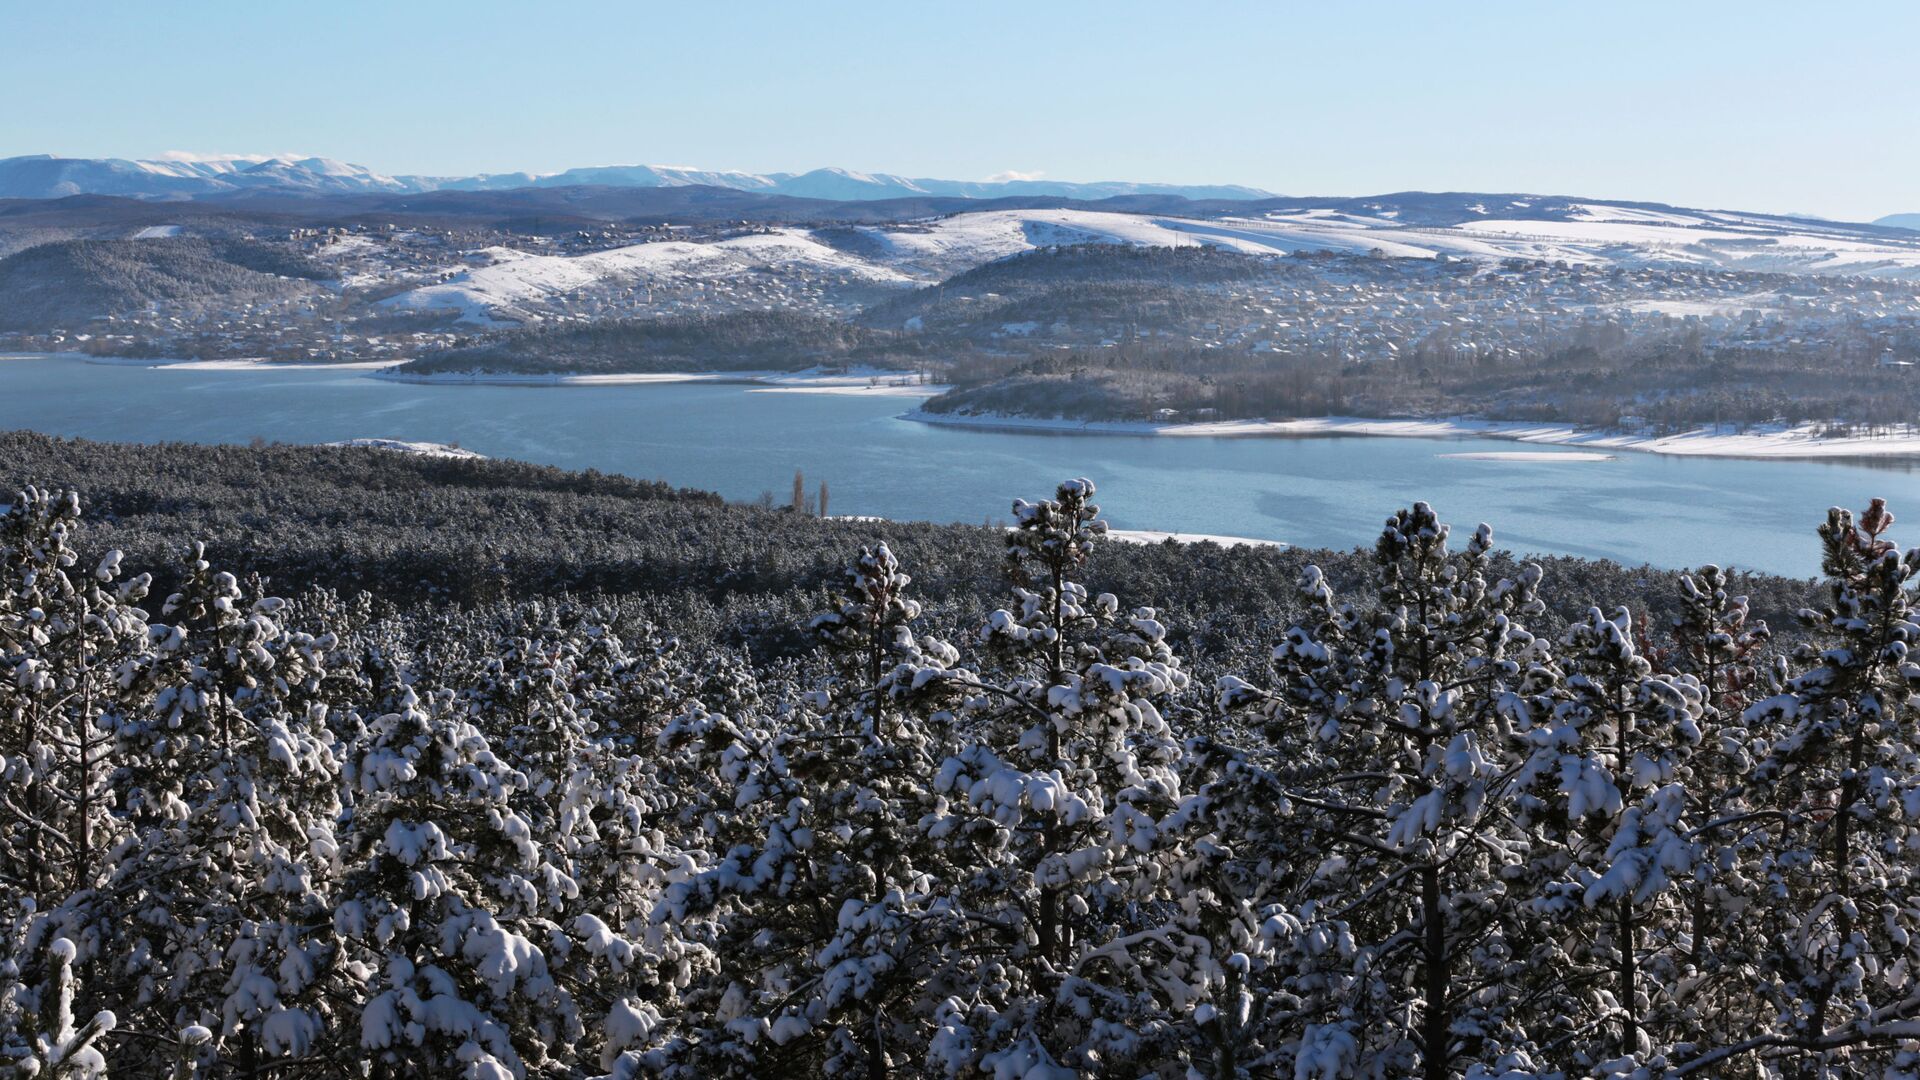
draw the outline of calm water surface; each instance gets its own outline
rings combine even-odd
[[[343,370],[186,370],[90,364],[68,357],[0,359],[0,428],[123,441],[245,442],[254,437],[302,444],[371,436],[453,443],[492,456],[661,479],[743,500],[788,491],[795,468],[830,484],[832,512],[939,521],[1004,520],[1012,497],[1047,495],[1058,479],[1082,474],[1097,480],[1105,513],[1116,526],[1278,539],[1302,545],[1347,547],[1371,542],[1382,519],[1395,508],[1423,498],[1462,529],[1487,521],[1504,547],[1676,567],[1714,562],[1799,576],[1818,572],[1814,530],[1829,505],[1859,506],[1879,494],[1920,522],[1920,462],[1841,463],[1685,458],[1625,452],[1608,461],[1486,461],[1444,455],[1523,448],[1506,441],[1379,438],[1218,439],[1004,433],[935,427],[898,419],[913,399],[754,392],[742,385],[696,384],[595,387],[423,386],[390,382]],[[0,461],[0,487],[29,482]]]

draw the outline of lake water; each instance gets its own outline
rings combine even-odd
[[[1860,507],[1877,494],[1920,523],[1920,462],[1749,461],[1623,453],[1608,461],[1477,461],[1444,455],[1522,448],[1506,441],[1381,438],[1219,439],[1007,433],[936,427],[899,419],[914,399],[759,392],[729,384],[574,387],[415,385],[376,379],[351,370],[201,370],[89,364],[70,357],[0,359],[0,427],[106,440],[244,443],[254,437],[300,443],[383,437],[459,444],[483,454],[660,479],[747,501],[768,490],[784,501],[796,469],[830,485],[832,513],[941,521],[1006,520],[1011,498],[1049,495],[1058,479],[1085,474],[1099,484],[1099,501],[1116,527],[1268,538],[1312,546],[1370,545],[1387,514],[1417,499],[1430,502],[1463,534],[1479,521],[1490,522],[1503,547],[1677,567],[1713,562],[1802,577],[1819,569],[1815,529],[1830,504]],[[0,488],[30,482],[0,464]]]

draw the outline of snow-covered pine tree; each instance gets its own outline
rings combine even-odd
[[[1294,802],[1297,827],[1316,833],[1324,853],[1313,875],[1326,903],[1353,926],[1363,971],[1336,1021],[1311,1028],[1300,1043],[1294,1067],[1301,1077],[1408,1075],[1444,1080],[1459,1074],[1458,1061],[1498,1075],[1536,1071],[1539,1053],[1531,1030],[1516,1009],[1520,996],[1497,989],[1536,974],[1550,979],[1558,942],[1522,917],[1519,906],[1541,875],[1527,833],[1516,827],[1512,782],[1529,755],[1523,734],[1551,717],[1560,674],[1547,645],[1519,621],[1539,613],[1540,567],[1529,563],[1517,578],[1486,580],[1493,533],[1483,524],[1461,552],[1449,551],[1449,529],[1425,503],[1389,517],[1375,550],[1377,601],[1365,610],[1339,600],[1318,568],[1308,567],[1300,586],[1311,617],[1274,648],[1274,685],[1264,692],[1236,678],[1221,684],[1224,704],[1259,707],[1273,723],[1296,725],[1320,739],[1331,766],[1323,782]]]
[[[1322,1054],[1337,1056],[1344,1038],[1327,1023],[1338,1018],[1360,974],[1355,940],[1336,907],[1322,902],[1313,874],[1325,851],[1323,838],[1301,827],[1295,798],[1319,761],[1305,743],[1292,745],[1304,754],[1257,752],[1210,737],[1187,741],[1180,807],[1159,825],[1147,866],[1157,883],[1158,901],[1142,908],[1154,917],[1135,927],[1108,963],[1085,969],[1101,979],[1099,1003],[1150,1007],[1164,1018],[1165,1037],[1154,1049],[1161,1074],[1220,1080],[1271,1073],[1316,1076]],[[1108,1009],[1122,1022],[1138,1022],[1123,1008]]]
[[[1148,996],[1108,993],[1148,960],[1128,955],[1163,893],[1150,863],[1164,821],[1179,807],[1181,750],[1158,707],[1188,682],[1152,608],[1124,614],[1113,595],[1090,596],[1077,577],[1104,530],[1090,480],[1063,482],[1052,500],[1016,501],[1007,544],[1017,609],[993,611],[979,637],[988,655],[966,707],[957,750],[943,761],[933,785],[944,801],[925,823],[949,863],[971,869],[955,893],[975,937],[964,949],[979,958],[974,976],[940,1005],[930,1065],[945,1076],[985,1068],[1038,1078],[1148,1063],[1175,1036]]]
[[[369,1063],[376,1078],[436,1074],[480,1080],[518,1079],[568,1060],[584,1032],[571,994],[551,975],[544,946],[552,947],[550,914],[563,911],[578,889],[513,805],[529,778],[496,755],[486,736],[469,721],[452,690],[419,697],[407,691],[400,710],[369,718],[354,742],[343,776],[353,791],[353,828],[343,849],[351,864],[332,921],[342,945],[341,965],[357,977],[359,1059]]]
[[[1574,1018],[1567,1035],[1543,1042],[1539,1056],[1576,1070],[1599,1063],[1607,1075],[1631,1073],[1641,1062],[1664,1059],[1675,1031],[1649,1031],[1649,1016],[1671,1017],[1672,983],[1642,975],[1643,966],[1671,975],[1679,939],[1648,928],[1680,926],[1688,905],[1678,889],[1692,884],[1697,853],[1685,789],[1690,759],[1702,740],[1706,693],[1694,675],[1659,673],[1639,651],[1640,636],[1625,608],[1609,616],[1594,608],[1569,626],[1559,655],[1567,673],[1550,716],[1536,717],[1524,733],[1533,751],[1520,776],[1517,824],[1536,839],[1532,862],[1553,878],[1523,904],[1565,939],[1551,977],[1530,988],[1534,1001],[1528,1027],[1540,1031],[1540,1018],[1551,1014]]]
[[[1741,1041],[1754,1031],[1760,928],[1752,920],[1767,907],[1766,854],[1774,812],[1767,808],[1769,787],[1747,783],[1758,752],[1741,717],[1759,681],[1759,666],[1772,635],[1763,621],[1751,620],[1747,598],[1731,592],[1731,575],[1715,565],[1680,576],[1679,608],[1663,634],[1646,634],[1638,649],[1659,676],[1694,678],[1702,692],[1701,741],[1680,759],[1671,786],[1679,788],[1685,829],[1670,840],[1661,888],[1677,888],[1679,907],[1645,923],[1641,987],[1650,996],[1642,1016],[1651,1046],[1646,1060],[1676,1062],[1698,1053],[1698,1048]],[[1749,1075],[1757,1061],[1722,1063],[1721,1076]],[[1679,860],[1691,856],[1690,870],[1678,873]]]
[[[51,1080],[105,1080],[108,1074],[106,1057],[99,1043],[118,1026],[117,1016],[109,1010],[98,1011],[82,1025],[76,1018],[77,977],[73,969],[77,953],[75,945],[65,937],[55,939],[45,948],[50,981],[39,1008],[28,1012],[24,1019],[24,1031],[35,1031],[28,1046],[9,1047],[9,1076],[45,1077]],[[17,1038],[21,1032],[9,1032]]]
[[[1758,983],[1763,1002],[1748,1037],[1699,1052],[1674,1070],[1676,1075],[1714,1075],[1746,1055],[1764,1056],[1784,1072],[1807,1077],[1908,1076],[1920,1071],[1920,1043],[1914,1033],[1920,1005],[1911,974],[1920,962],[1920,910],[1913,902],[1920,879],[1912,852],[1920,845],[1920,733],[1913,695],[1920,689],[1920,665],[1909,655],[1917,634],[1912,596],[1920,570],[1920,548],[1903,553],[1886,535],[1894,517],[1878,498],[1859,517],[1835,507],[1820,530],[1829,595],[1826,606],[1800,613],[1816,640],[1799,646],[1772,671],[1771,694],[1747,707],[1743,720],[1767,748],[1754,767],[1750,786],[1763,793],[1773,835],[1767,860],[1769,894],[1756,924],[1765,947]]]
[[[0,660],[10,678],[0,681],[0,720],[6,724],[4,747],[11,811],[22,825],[0,837],[0,873],[40,894],[88,887],[119,832],[106,789],[111,741],[98,720],[112,709],[122,668],[145,644],[144,614],[133,605],[143,598],[151,579],[144,575],[120,583],[120,554],[112,551],[91,571],[81,570],[72,534],[81,519],[78,493],[29,489],[17,494],[0,524]]]
[[[271,1059],[304,1058],[320,1046],[332,1008],[323,985],[334,946],[326,927],[338,873],[339,768],[325,705],[311,699],[325,674],[325,652],[333,639],[289,630],[279,622],[286,603],[213,569],[195,544],[179,591],[169,597],[149,632],[151,651],[123,672],[124,709],[108,716],[116,744],[115,788],[132,835],[108,882],[119,906],[135,917],[116,926],[111,976],[131,988],[141,1030],[174,1032],[198,1024],[214,1033],[204,1052],[249,1071]],[[171,1052],[136,1039],[115,1057],[130,1068],[159,1068],[151,1053]]]
[[[102,891],[124,854],[127,824],[115,811],[111,780],[114,719],[122,709],[122,681],[147,647],[146,614],[137,607],[152,580],[143,574],[123,581],[120,552],[109,552],[90,569],[83,568],[74,537],[82,509],[78,493],[29,488],[17,494],[0,522],[0,813],[0,881],[7,893],[7,916],[17,921],[6,966],[12,1002],[0,1008],[38,1011],[60,997],[63,1009],[94,1010],[102,986],[95,972],[116,924],[113,899]],[[54,1044],[73,1035],[66,1021],[55,1021]],[[99,1056],[95,1032],[87,1037],[87,1055]]]
[[[958,917],[936,884],[952,878],[951,868],[929,866],[930,850],[914,823],[933,805],[926,781],[934,768],[938,708],[956,652],[943,642],[914,636],[920,606],[903,594],[910,580],[885,545],[861,550],[836,608],[814,619],[813,628],[835,660],[836,674],[802,706],[781,711],[773,728],[753,731],[735,721],[701,726],[726,736],[720,768],[734,792],[732,816],[747,829],[714,870],[669,891],[672,904],[726,906],[730,948],[721,948],[721,1006],[709,1023],[695,1022],[680,1061],[696,1075],[714,1070],[849,1073],[880,1079],[924,1056],[933,1011],[923,987],[943,979],[943,944],[958,933]]]
[[[695,977],[714,968],[716,958],[704,945],[651,918],[665,888],[702,864],[707,836],[682,828],[680,790],[684,785],[650,751],[659,732],[693,703],[694,681],[727,675],[725,668],[690,674],[674,642],[662,638],[647,624],[631,627],[632,649],[600,610],[533,602],[500,614],[496,645],[467,701],[484,729],[501,733],[500,748],[514,762],[525,762],[529,783],[515,799],[539,843],[567,866],[576,890],[546,919],[549,970],[572,991],[587,1031],[578,1053],[609,1070],[633,1069],[671,1035],[686,1008],[679,994]],[[751,678],[739,678],[730,689],[736,701],[749,691]]]

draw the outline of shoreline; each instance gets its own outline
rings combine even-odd
[[[683,372],[592,374],[550,374],[495,372],[438,372],[422,374],[384,370],[368,377],[387,381],[417,385],[550,386],[588,386],[698,383],[753,384],[772,372]]]
[[[343,371],[348,370],[376,371],[407,362],[399,359],[342,361],[290,361],[261,358],[226,358],[200,359],[153,357],[112,357],[73,352],[15,352],[0,352],[0,360],[64,360],[105,367],[129,367],[162,370],[225,370],[229,371],[258,370],[288,371],[315,370]]]
[[[439,372],[415,375],[394,370],[410,362],[406,359],[298,362],[251,358],[192,359],[157,357],[102,357],[79,353],[0,352],[0,360],[65,360],[106,367],[124,367],[180,371],[360,371],[370,378],[412,385],[495,386],[553,386],[574,387],[691,384],[742,385],[754,393],[818,394],[929,399],[951,388],[945,384],[908,382],[917,374],[894,369],[858,368],[842,371],[813,368],[796,371],[769,369],[590,374],[487,372]]]
[[[328,362],[322,361],[306,362],[254,359],[160,360],[156,361],[116,360],[109,358],[89,358],[86,362],[111,366],[136,366],[164,370],[208,371],[242,371],[257,370],[280,371],[317,370],[342,371],[378,371],[406,362],[401,360],[379,360]]]
[[[1920,429],[1910,428],[1893,435],[1820,438],[1817,425],[1763,427],[1742,433],[1729,426],[1658,436],[1578,429],[1568,425],[1458,418],[1387,420],[1346,417],[1327,417],[1280,421],[1244,420],[1176,424],[1141,421],[1083,421],[998,415],[944,414],[915,410],[899,418],[920,423],[988,431],[1153,437],[1290,438],[1328,437],[1484,438],[1591,451],[1621,451],[1683,456],[1711,456],[1758,460],[1777,459],[1801,460],[1920,457]],[[1605,455],[1543,452],[1526,460],[1596,461]]]
[[[485,372],[441,372],[414,374],[382,369],[368,377],[416,385],[590,387],[597,386],[704,384],[749,386],[752,393],[838,394],[902,397],[933,397],[949,388],[945,385],[885,381],[908,378],[909,374],[890,369],[859,369],[843,372],[808,369],[799,371],[759,370],[700,372],[696,371],[592,374]]]

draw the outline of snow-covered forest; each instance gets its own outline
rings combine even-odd
[[[1883,503],[1821,523],[1826,589],[1777,641],[1720,569],[1641,581],[1674,594],[1555,612],[1546,569],[1500,555],[1486,525],[1457,536],[1423,503],[1388,518],[1362,574],[1304,562],[1269,634],[1185,663],[1150,580],[1088,588],[1105,550],[1093,483],[1072,479],[1045,500],[1013,503],[997,599],[968,627],[927,617],[912,572],[885,543],[849,547],[834,592],[774,650],[644,622],[614,598],[557,593],[448,604],[306,588],[285,596],[179,538],[185,558],[149,567],[91,545],[82,493],[27,487],[0,520],[0,1064],[19,1077],[555,1077],[1431,1078],[1920,1077],[1920,847],[1914,599],[1920,556],[1897,549]]]

